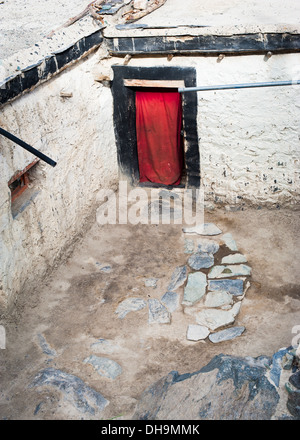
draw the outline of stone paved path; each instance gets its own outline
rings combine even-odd
[[[206,223],[203,227],[182,229],[185,236],[184,243],[184,251],[187,255],[187,265],[175,267],[169,283],[167,292],[162,294],[160,300],[154,299],[148,301],[149,313],[149,324],[172,324],[172,313],[176,311],[180,305],[184,306],[184,313],[191,315],[191,323],[182,337],[192,341],[199,341],[208,337],[212,342],[216,343],[232,339],[241,335],[246,327],[232,327],[239,312],[241,304],[247,290],[250,286],[251,267],[247,263],[247,257],[238,252],[238,246],[231,234],[222,234],[222,230],[214,224]],[[130,311],[137,311],[147,306],[144,300],[137,298],[131,298],[123,301],[116,310],[122,320]],[[144,283],[149,287],[156,287],[157,278],[149,278]],[[182,299],[177,291],[184,284],[184,293]],[[222,259],[216,256],[222,247]]]

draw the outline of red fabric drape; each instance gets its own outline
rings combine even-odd
[[[180,183],[183,161],[183,156],[181,144],[181,130],[182,114],[181,97],[178,92],[170,91],[143,91],[136,91],[136,120],[137,144],[140,178],[140,182],[153,182],[168,185],[177,185]]]

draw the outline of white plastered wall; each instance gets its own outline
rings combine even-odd
[[[0,180],[0,305],[2,309],[12,304],[18,293],[27,292],[34,281],[41,279],[48,269],[60,258],[62,253],[83,229],[87,218],[97,209],[96,195],[100,188],[115,188],[119,177],[113,123],[113,103],[110,89],[94,81],[95,76],[112,74],[111,65],[124,63],[122,58],[110,58],[99,61],[104,52],[101,48],[98,52],[0,110],[0,125],[58,162],[55,168],[43,163],[39,165],[37,179],[34,183],[35,195],[24,211],[13,218],[11,212],[10,193],[7,182],[17,170],[21,170],[33,160],[34,156],[1,137],[0,142],[1,175]],[[205,200],[228,205],[252,204],[259,206],[296,208],[299,201],[299,172],[300,86],[265,89],[235,90],[198,93],[198,128],[201,174],[201,185],[205,188]],[[197,70],[197,85],[207,85],[300,79],[300,54],[273,55],[268,61],[263,55],[239,56],[228,56],[220,61],[215,57],[174,56],[170,62],[166,57],[133,57],[128,66],[170,66],[193,67]],[[60,98],[61,91],[73,94],[72,98]]]
[[[205,199],[216,203],[234,205],[251,204],[271,207],[282,206],[295,208],[299,204],[300,172],[299,164],[300,158],[300,86],[294,86],[232,90],[198,92],[198,128],[201,174],[201,184],[205,191]],[[170,62],[165,58],[133,58],[130,62],[130,66],[152,66],[156,65],[194,67],[197,73],[197,86],[280,81],[300,79],[300,54],[280,54],[268,58],[264,55],[227,56],[220,61],[217,56],[211,57],[186,57],[174,56]]]
[[[102,188],[110,188],[115,186],[118,180],[118,170],[113,128],[113,109],[110,89],[94,81],[94,71],[100,71],[97,53],[63,72],[51,80],[0,109],[0,126],[39,150],[57,162],[55,169],[40,160],[33,185],[33,195],[25,209],[13,218],[11,210],[10,192],[7,183],[17,170],[22,170],[35,159],[33,155],[1,136],[0,143],[1,176],[0,181],[0,303],[1,310],[7,309],[12,305],[17,293],[28,292],[29,287],[35,282],[41,279],[47,271],[60,258],[61,254],[84,229],[87,220],[95,208],[97,192]],[[73,94],[69,99],[60,96],[61,91]]]
[[[295,207],[299,202],[300,176],[299,172],[300,148],[300,86],[291,86],[203,92],[198,92],[199,106],[199,129],[202,182],[204,186],[207,199],[227,204],[238,204],[249,203],[259,206],[284,206]],[[206,59],[206,68],[198,67],[198,84],[229,84],[282,81],[294,79],[300,74],[300,56],[297,54],[273,55],[269,60],[262,56],[226,57],[219,63],[211,59]]]

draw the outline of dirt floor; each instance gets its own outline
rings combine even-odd
[[[161,298],[176,266],[186,264],[187,256],[184,252],[184,235],[181,225],[100,225],[95,221],[86,235],[76,245],[68,261],[52,272],[40,287],[25,297],[20,295],[17,305],[18,319],[9,319],[4,323],[7,337],[6,350],[0,350],[0,372],[1,376],[0,393],[0,419],[16,420],[81,419],[99,418],[80,412],[53,387],[29,387],[37,373],[47,367],[53,367],[81,378],[85,383],[103,395],[110,403],[101,414],[102,419],[131,419],[136,403],[145,388],[172,370],[184,373],[197,371],[211,360],[213,356],[220,353],[245,356],[273,355],[279,348],[291,345],[293,326],[300,324],[299,250],[299,213],[285,210],[248,209],[231,213],[221,208],[205,213],[205,221],[214,223],[224,232],[231,232],[241,252],[245,254],[252,269],[251,285],[243,301],[241,310],[236,319],[236,325],[245,325],[246,331],[235,340],[214,344],[208,340],[197,342],[187,341],[186,336],[187,325],[191,323],[191,316],[184,314],[181,308],[172,314],[172,324],[148,324],[148,308],[129,313],[124,319],[119,319],[115,311],[120,302],[128,297],[149,298]],[[112,341],[119,348],[106,356],[122,365],[122,373],[114,380],[99,376],[92,366],[82,361],[92,354],[91,345],[101,338]],[[44,353],[38,335],[42,335],[48,345],[56,353],[53,357]],[[158,279],[157,288],[145,287],[144,280],[150,276]],[[111,272],[105,272],[98,269],[103,265],[111,265]]]

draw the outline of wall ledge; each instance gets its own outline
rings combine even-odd
[[[76,42],[64,48],[54,52],[50,55],[40,60],[36,63],[22,69],[17,74],[7,77],[0,85],[0,107],[7,103],[12,101],[18,97],[47,81],[68,67],[79,61],[91,53],[99,47],[103,41],[101,30],[97,30],[97,31],[85,36]]]

